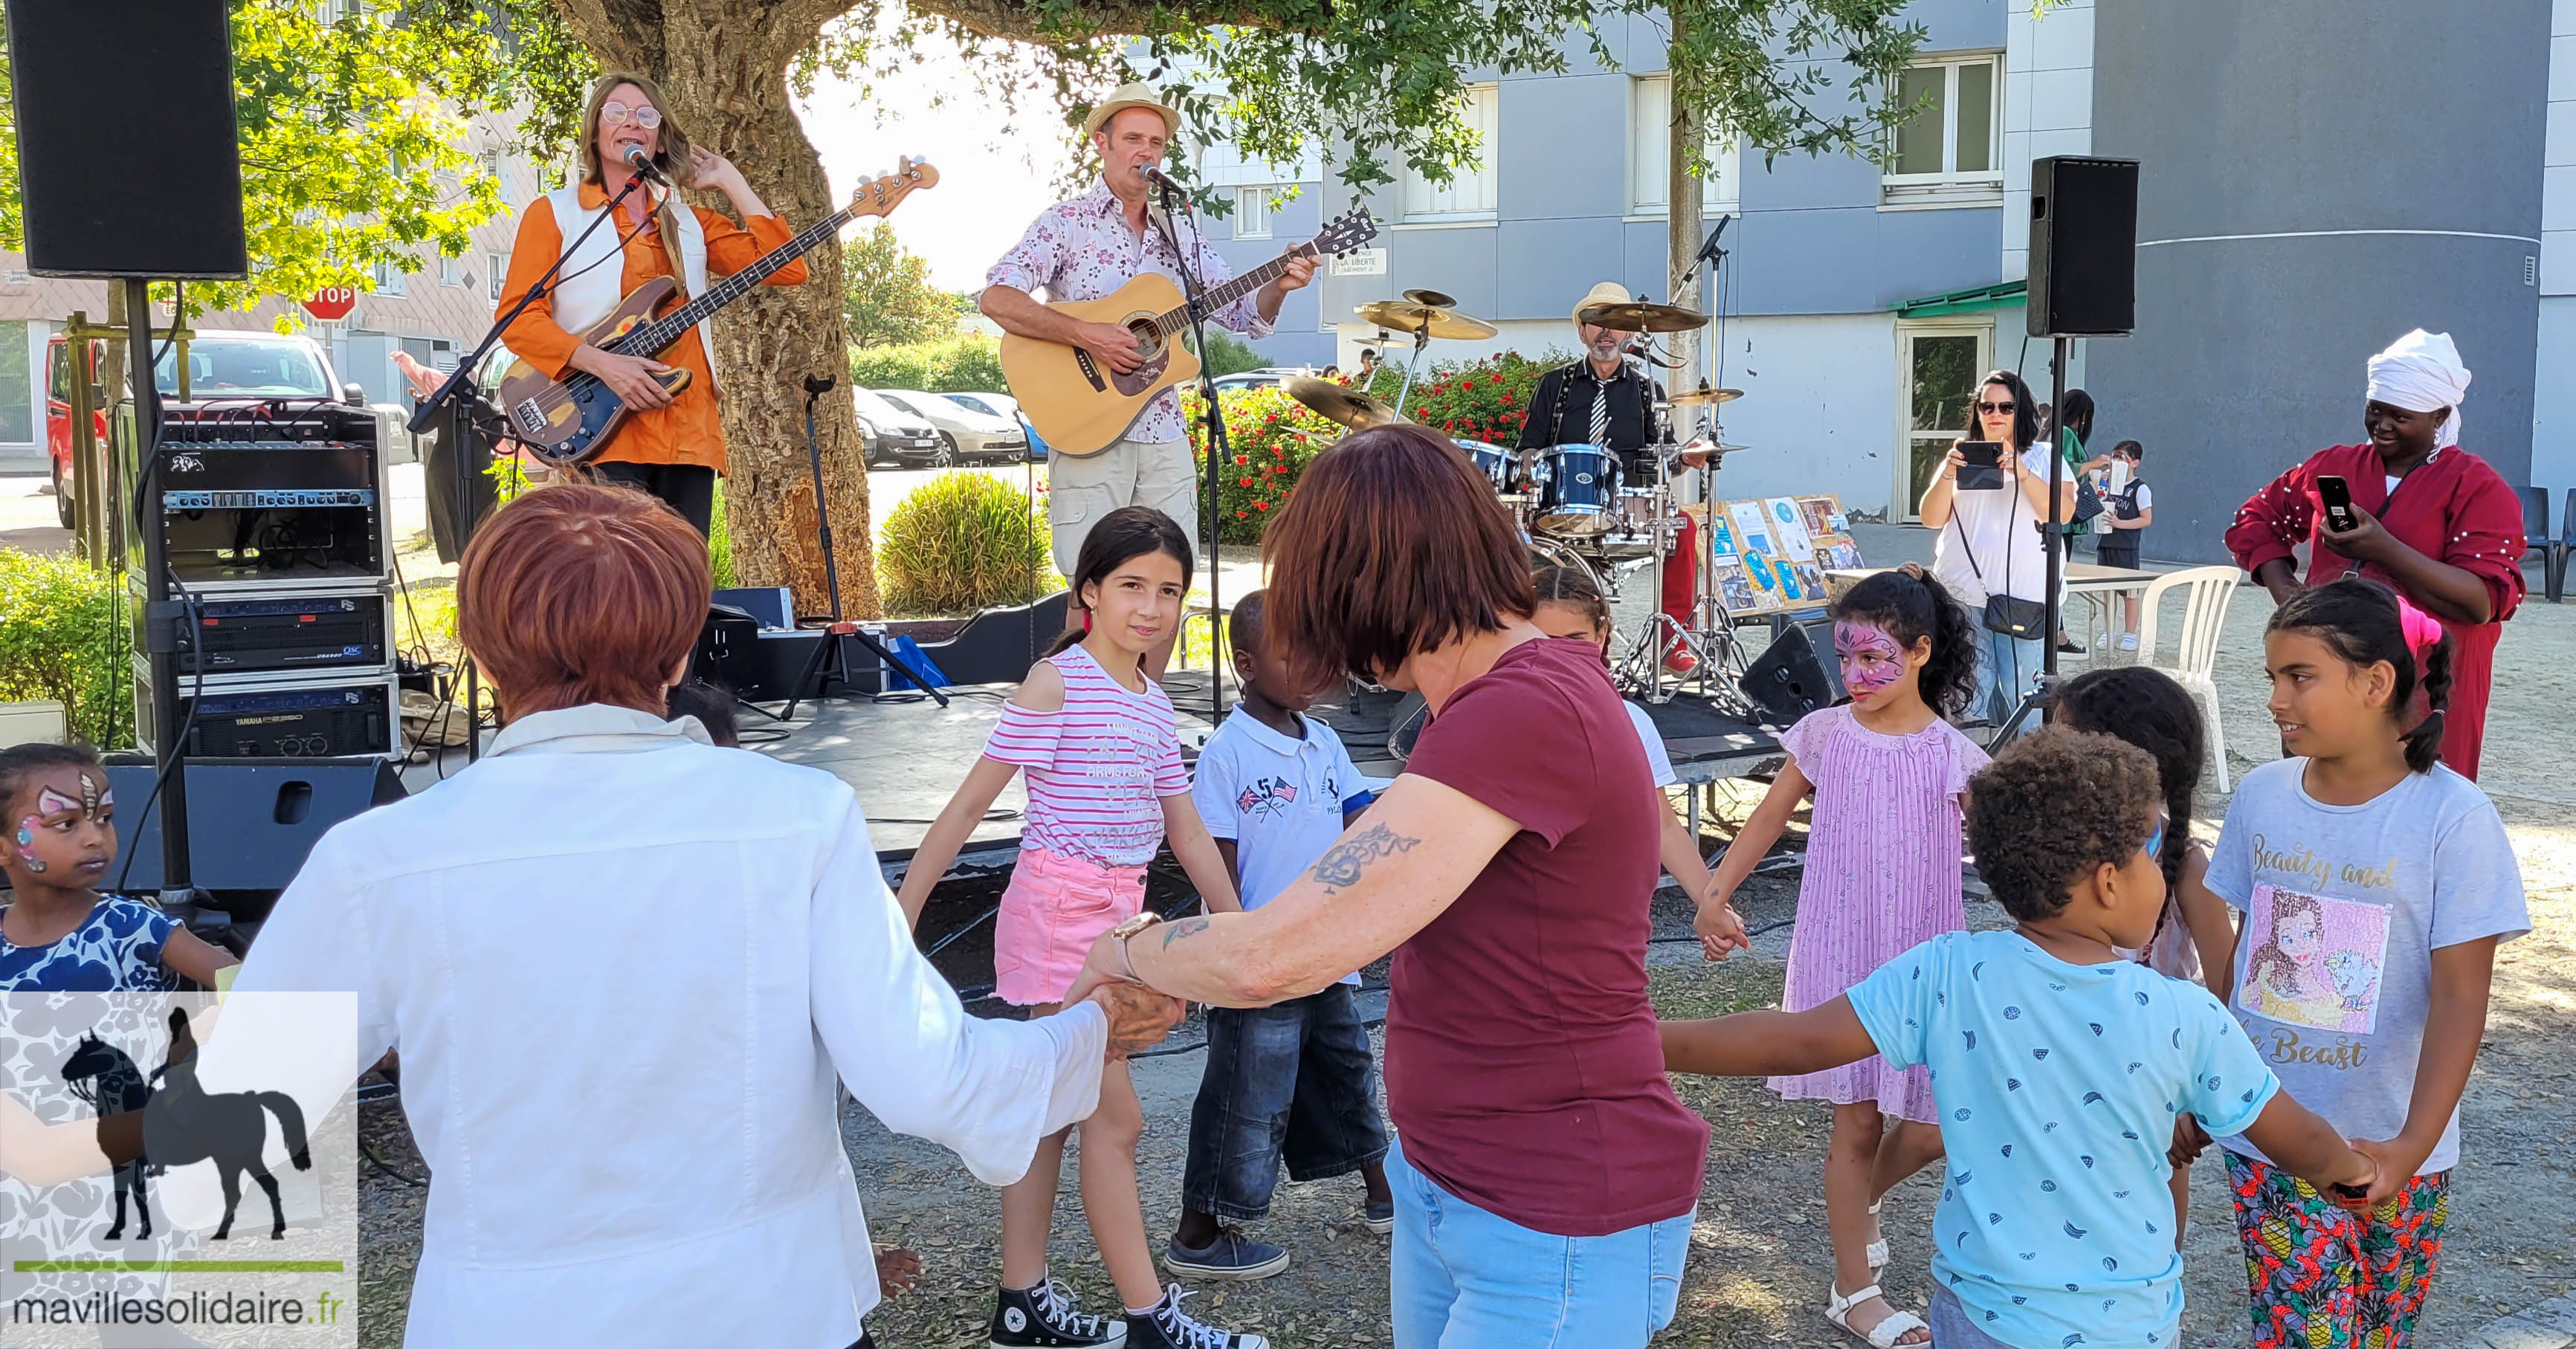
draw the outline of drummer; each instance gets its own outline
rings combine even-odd
[[[1647,447],[1669,442],[1655,409],[1654,388],[1643,362],[1627,356],[1626,348],[1639,334],[1584,322],[1582,311],[1597,306],[1630,304],[1630,294],[1620,283],[1605,281],[1596,285],[1573,309],[1584,358],[1543,374],[1532,392],[1518,446],[1524,453],[1567,444],[1589,444],[1619,455],[1625,482],[1632,486],[1652,485],[1656,479],[1654,457]],[[1661,610],[1686,629],[1693,624],[1696,524],[1688,515],[1682,515],[1672,551],[1664,559]],[[1697,659],[1677,640],[1664,655],[1665,669],[1686,675],[1697,667]],[[1706,450],[1694,448],[1680,454],[1679,465],[1696,468],[1709,462]]]

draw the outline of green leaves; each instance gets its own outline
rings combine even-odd
[[[861,349],[928,342],[957,335],[958,320],[968,307],[968,297],[939,289],[930,282],[927,260],[904,249],[890,226],[881,221],[859,229],[843,246],[844,310],[851,346]]]

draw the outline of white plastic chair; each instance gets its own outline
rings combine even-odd
[[[2207,749],[2216,775],[2216,790],[2222,794],[2231,790],[2217,693],[2212,673],[2229,602],[2243,575],[2233,566],[2207,566],[2166,574],[2150,584],[2140,600],[2139,660],[2174,677],[2205,711]],[[2184,588],[2186,596],[2175,661],[2168,665],[2156,661],[2160,606],[2167,592]]]

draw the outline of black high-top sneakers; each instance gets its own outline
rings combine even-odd
[[[1161,1301],[1147,1312],[1128,1312],[1125,1319],[1128,1349],[1270,1349],[1266,1338],[1257,1334],[1227,1332],[1196,1321],[1181,1310],[1181,1300],[1190,1295],[1176,1284],[1167,1288]]]
[[[1107,1318],[1083,1314],[1074,1308],[1068,1288],[1061,1282],[1050,1279],[1029,1290],[1000,1289],[988,1336],[991,1349],[1085,1349],[1089,1347],[1125,1345],[1129,1338],[1129,1326],[1125,1318]]]

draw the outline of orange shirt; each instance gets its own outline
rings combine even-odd
[[[706,466],[722,472],[727,458],[712,376],[703,347],[692,332],[655,359],[693,374],[689,385],[665,408],[632,411],[597,457],[600,461]],[[692,207],[703,233],[710,279],[740,271],[789,239],[794,232],[776,216],[751,217],[743,227],[717,212]],[[507,311],[560,256],[564,241],[549,198],[540,197],[524,209],[496,315]],[[512,352],[551,377],[562,378],[580,341],[553,320],[550,291],[514,320],[503,339]],[[657,227],[649,222],[623,244],[621,292],[630,292],[653,277],[677,274]],[[807,280],[808,269],[801,258],[787,263],[763,282],[768,285],[791,286]],[[594,210],[606,203],[608,193],[595,182],[580,186],[581,204]],[[633,225],[622,215],[599,228],[627,232]]]

